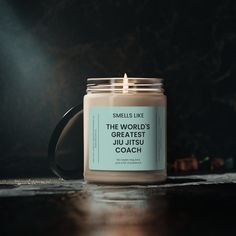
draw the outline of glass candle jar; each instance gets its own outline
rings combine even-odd
[[[97,183],[140,183],[138,184],[159,182],[166,180],[166,97],[163,93],[162,83],[162,79],[156,78],[91,78],[87,79],[87,93],[84,97],[84,177],[86,181]]]

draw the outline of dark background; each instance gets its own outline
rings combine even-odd
[[[72,0],[12,1],[0,0],[0,7],[0,174],[2,178],[38,176],[51,176],[47,159],[47,147],[51,133],[63,114],[71,107],[82,102],[85,91],[87,77],[99,77],[122,76],[126,72],[129,76],[164,77],[166,93],[168,99],[168,161],[170,165],[175,159],[194,155],[199,161],[207,156],[225,159],[236,158],[236,147],[235,143],[236,121],[236,1],[196,1],[106,0],[80,1]]]

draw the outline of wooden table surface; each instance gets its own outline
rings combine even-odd
[[[0,203],[1,235],[94,235],[98,236],[103,235],[116,236],[125,235],[129,236],[158,235],[236,235],[236,174],[224,174],[220,175],[188,176],[182,177],[170,177],[166,183],[162,184],[144,186],[138,185],[119,186],[87,184],[81,180],[73,181],[64,181],[60,179],[3,180],[0,181]]]

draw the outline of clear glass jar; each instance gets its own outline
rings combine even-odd
[[[87,93],[84,97],[84,177],[86,181],[98,183],[115,183],[119,184],[126,183],[136,183],[140,184],[164,181],[166,178],[166,97],[163,92],[162,83],[162,79],[156,78],[89,78],[87,81]]]

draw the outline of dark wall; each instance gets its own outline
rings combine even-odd
[[[235,135],[236,131],[236,30],[236,2],[227,0],[223,1],[195,1],[107,0],[79,1],[71,0],[11,1],[1,0],[0,5],[0,123],[0,172],[2,177],[45,175],[50,174],[46,160],[49,137],[57,122],[66,110],[82,101],[85,91],[86,77],[121,76],[126,72],[130,76],[163,77],[168,98],[168,159],[170,163],[177,158],[195,154],[198,159],[209,155],[223,158],[236,157]]]

